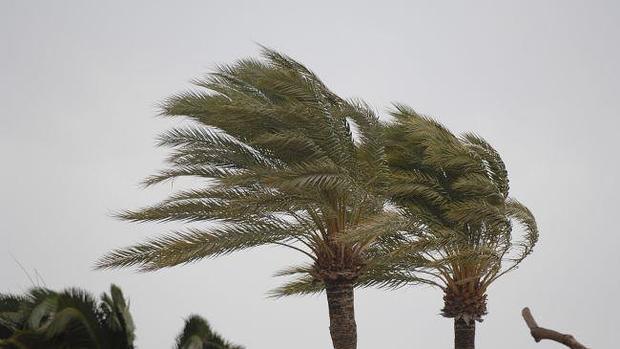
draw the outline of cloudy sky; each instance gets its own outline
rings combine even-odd
[[[280,283],[271,273],[302,258],[279,248],[265,248],[145,275],[126,270],[103,272],[91,270],[93,262],[105,252],[167,231],[174,225],[137,225],[113,220],[109,213],[154,202],[173,191],[169,184],[143,191],[138,182],[161,167],[166,151],[154,147],[156,135],[173,124],[156,117],[156,104],[168,95],[190,88],[189,80],[211,70],[215,64],[258,54],[257,42],[286,52],[311,67],[341,96],[364,98],[382,114],[396,100],[439,119],[454,131],[474,131],[486,137],[502,154],[510,172],[512,194],[534,210],[542,235],[534,254],[515,272],[496,283],[489,291],[489,316],[477,329],[479,348],[558,348],[555,343],[534,344],[520,316],[521,307],[530,306],[541,324],[572,333],[595,349],[616,347],[620,303],[618,201],[620,78],[620,4],[616,1],[305,1],[41,1],[1,0],[0,13],[0,291],[25,291],[32,283],[16,261],[22,264],[34,282],[57,288],[78,285],[98,294],[115,282],[130,296],[140,348],[169,348],[188,313],[203,314],[223,335],[250,348],[330,348],[326,303],[323,296],[268,300],[265,293]],[[429,288],[410,288],[393,292],[362,290],[355,294],[360,348],[451,348],[452,322],[437,315],[442,304],[440,291]]]

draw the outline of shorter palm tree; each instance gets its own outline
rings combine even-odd
[[[102,294],[100,303],[85,290],[73,288],[57,292],[44,288],[34,288],[24,295],[0,295],[0,348],[15,348],[44,349],[65,348],[134,349],[135,329],[128,305],[120,289],[112,284],[110,294]]]
[[[226,340],[220,335],[212,330],[207,321],[203,318],[197,315],[190,315],[185,321],[184,327],[182,331],[177,337],[176,342],[175,349],[244,349],[244,347],[232,344]]]
[[[402,244],[388,255],[381,271],[377,261],[376,275],[367,274],[366,284],[393,287],[422,283],[439,287],[444,293],[442,315],[455,320],[455,348],[474,348],[475,325],[487,312],[487,291],[490,285],[500,277],[518,266],[531,252],[538,238],[538,231],[534,217],[528,208],[509,196],[508,178],[504,163],[495,149],[483,139],[471,133],[456,137],[442,125],[429,118],[419,115],[409,107],[397,105],[394,122],[386,126],[385,132],[387,157],[392,173],[388,190],[401,215],[393,219],[394,230],[404,231]],[[524,239],[518,241],[513,235],[515,226],[522,226]]]

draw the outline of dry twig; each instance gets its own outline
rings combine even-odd
[[[559,343],[563,344],[572,349],[588,349],[587,347],[577,341],[573,336],[569,334],[565,334],[552,330],[538,326],[531,313],[529,308],[525,307],[522,311],[522,315],[526,323],[530,330],[530,332],[535,341],[538,342],[543,339],[547,339],[555,341]]]

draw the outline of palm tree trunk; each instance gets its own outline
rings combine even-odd
[[[354,311],[354,289],[352,280],[330,280],[326,282],[326,293],[328,302],[330,322],[330,332],[334,349],[356,349],[357,345],[357,335]]]
[[[475,349],[475,321],[466,322],[462,319],[454,319],[455,349]]]

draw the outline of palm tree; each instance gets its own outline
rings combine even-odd
[[[439,287],[444,293],[442,315],[454,319],[455,349],[474,349],[475,325],[487,312],[487,291],[490,285],[501,276],[514,269],[530,254],[538,238],[538,231],[534,217],[528,208],[509,196],[509,183],[505,165],[496,150],[481,137],[470,133],[457,137],[442,125],[431,119],[417,114],[413,109],[403,105],[397,105],[392,115],[396,118],[385,130],[385,150],[391,171],[389,189],[393,202],[401,212],[394,220],[394,226],[404,232],[403,236],[407,243],[392,251],[384,260],[384,271],[377,270],[377,275],[366,274],[365,284],[392,287],[421,283]],[[513,233],[516,226],[523,228],[522,240],[517,240]]]
[[[304,254],[311,263],[286,269],[278,275],[298,275],[294,280],[273,291],[274,297],[308,292],[307,283],[313,284],[309,292],[325,289],[328,303],[331,336],[335,349],[356,348],[357,337],[354,313],[354,286],[369,261],[375,240],[349,242],[341,239],[383,214],[384,200],[377,190],[387,170],[381,140],[381,126],[372,110],[361,101],[342,99],[329,90],[314,73],[293,59],[264,47],[262,53],[265,60],[243,59],[232,65],[221,66],[205,78],[193,82],[204,90],[176,94],[163,103],[162,115],[173,117],[185,117],[192,121],[191,126],[173,129],[161,136],[159,145],[174,148],[169,160],[170,168],[145,180],[146,186],[181,177],[191,177],[203,180],[195,189],[177,192],[154,206],[118,214],[121,219],[137,222],[161,221],[214,222],[219,224],[199,227],[194,226],[126,248],[113,251],[98,261],[97,268],[136,267],[143,272],[199,261],[204,258],[226,254],[261,245],[284,246]]]
[[[73,288],[57,292],[43,288],[34,288],[23,296],[11,295],[0,295],[0,348],[27,348],[32,349],[79,348],[116,349],[133,349],[134,329],[133,321],[126,302],[120,289],[112,284],[110,295],[103,294],[99,304],[94,297],[85,291]]]
[[[185,321],[184,327],[181,333],[177,336],[175,349],[244,349],[244,347],[232,344],[227,341],[217,333],[213,331],[205,319],[197,315],[190,315]]]

